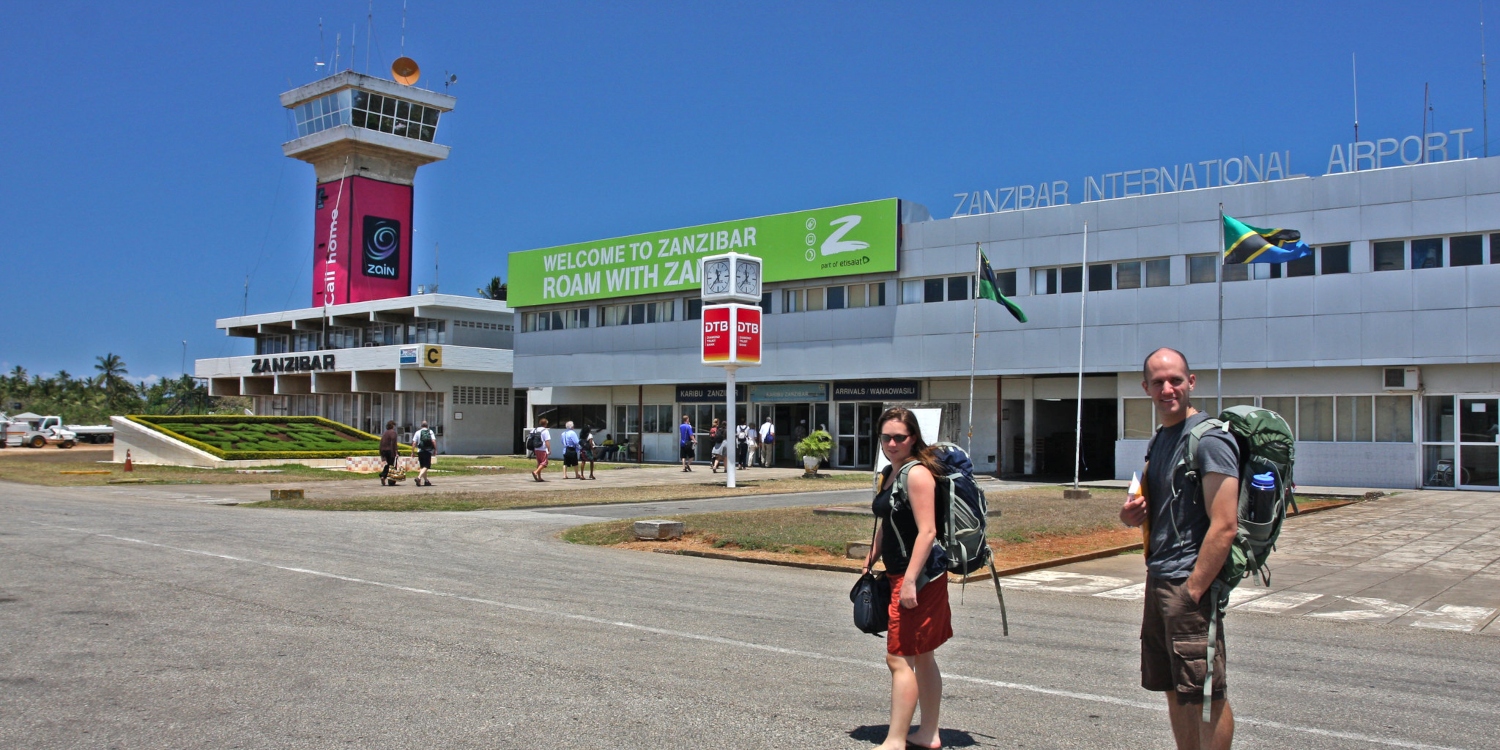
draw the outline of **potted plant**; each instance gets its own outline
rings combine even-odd
[[[795,455],[803,462],[806,475],[816,475],[818,469],[822,462],[827,460],[832,451],[833,443],[831,435],[826,430],[816,430],[794,445]]]

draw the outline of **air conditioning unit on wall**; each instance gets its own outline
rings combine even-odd
[[[1420,370],[1416,367],[1385,367],[1383,371],[1383,390],[1390,391],[1417,391],[1420,386]]]

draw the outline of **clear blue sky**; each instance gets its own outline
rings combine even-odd
[[[938,217],[952,214],[956,192],[1065,178],[1080,192],[1084,175],[1290,149],[1294,171],[1322,175],[1331,144],[1351,140],[1350,54],[1358,53],[1361,138],[1404,137],[1421,131],[1423,84],[1430,83],[1436,129],[1471,127],[1470,154],[1482,152],[1479,3],[796,3],[516,4],[409,1],[405,52],[420,62],[430,86],[447,70],[458,74],[456,111],[444,118],[437,139],[453,148],[449,161],[422,168],[416,181],[415,282],[432,283],[432,246],[442,244],[442,291],[467,294],[505,269],[509,251],[891,196],[923,203]],[[254,3],[14,3],[0,29],[8,70],[0,80],[6,116],[0,118],[0,254],[10,302],[0,333],[0,367],[91,374],[96,354],[123,355],[134,377],[178,374],[184,338],[189,358],[246,354],[249,345],[213,329],[214,319],[240,313],[248,273],[250,313],[306,306],[310,295],[313,168],[280,155],[292,126],[276,95],[313,79],[322,18],[325,57],[341,32],[346,65],[352,28],[358,38],[356,69],[365,69],[365,0]],[[369,68],[384,75],[400,50],[401,0],[377,0]]]

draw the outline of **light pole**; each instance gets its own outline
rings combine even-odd
[[[183,375],[186,375],[186,365],[185,367],[186,357],[187,341],[182,339],[182,363],[181,370]]]

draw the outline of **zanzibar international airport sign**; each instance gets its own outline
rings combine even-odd
[[[1308,176],[1293,172],[1291,151],[1285,150],[1113,172],[1084,176],[1081,194],[1071,182],[1058,180],[952,194],[959,200],[951,217],[1064,205],[1077,198],[1084,202],[1277,180]],[[1395,138],[1332,144],[1324,175],[1466,158],[1465,135],[1474,131],[1468,128]]]
[[[896,271],[899,200],[887,199],[874,201],[753,218],[513,253],[509,257],[509,305],[518,308],[665,292],[699,289],[699,257],[733,251],[756,256],[762,260],[764,283]]]

